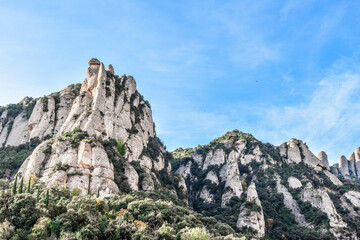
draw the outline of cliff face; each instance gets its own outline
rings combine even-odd
[[[17,146],[24,149],[17,160],[16,168],[8,169],[1,169],[2,175],[11,179],[15,169],[19,177],[23,177],[25,181],[30,178],[37,178],[48,186],[65,183],[71,191],[79,191],[84,195],[88,194],[106,197],[121,192],[159,190],[174,194],[197,211],[228,224],[237,231],[256,238],[286,239],[360,239],[360,185],[350,183],[358,180],[360,165],[360,147],[347,159],[341,156],[340,165],[329,167],[326,152],[320,152],[316,157],[302,141],[294,139],[277,146],[260,142],[251,135],[237,131],[229,132],[206,145],[190,149],[179,149],[173,152],[173,157],[166,150],[163,144],[156,136],[150,105],[136,90],[136,83],[133,77],[124,75],[120,77],[115,75],[114,68],[110,65],[105,69],[104,64],[96,59],[90,59],[84,83],[69,86],[63,90],[38,99],[25,98],[19,103],[0,108],[0,156],[6,155],[6,166],[13,165],[11,158],[18,149],[10,146]]]
[[[16,146],[28,142],[34,138],[38,138],[42,139],[46,136],[51,137],[56,135],[59,131],[65,120],[68,116],[74,100],[79,94],[80,84],[75,85],[71,85],[59,92],[37,99],[26,98],[19,103],[9,105],[0,109],[1,116],[0,119],[0,146]]]
[[[358,239],[357,232],[354,222],[359,222],[360,213],[357,207],[360,188],[356,186],[356,191],[348,191],[350,183],[340,181],[330,170],[325,154],[320,154],[321,159],[315,156],[301,140],[292,139],[278,147],[268,144],[264,144],[257,140],[252,135],[234,131],[228,133],[206,145],[191,149],[178,149],[173,152],[175,159],[173,163],[174,174],[183,176],[186,180],[186,187],[189,193],[189,203],[197,210],[222,219],[238,230],[248,232],[259,238],[266,236],[278,239],[282,235],[278,233],[282,231],[287,239],[332,239]],[[350,208],[353,213],[352,217],[345,213]],[[296,229],[292,229],[291,225],[296,225]],[[301,235],[298,231],[302,231]]]
[[[110,64],[106,70],[102,62],[91,58],[87,72],[87,76],[82,85],[72,85],[57,93],[36,100],[26,101],[19,106],[16,114],[9,115],[9,109],[3,109],[1,119],[3,125],[0,136],[1,143],[5,146],[13,145],[15,146],[35,138],[51,138],[39,145],[25,161],[17,173],[26,179],[31,175],[35,175],[43,182],[49,185],[58,184],[68,184],[70,190],[80,189],[83,194],[99,192],[102,197],[117,193],[121,189],[125,191],[138,190],[153,191],[160,188],[162,183],[171,173],[171,166],[166,158],[165,147],[156,136],[150,106],[136,90],[136,83],[133,77],[125,75],[121,77],[114,75],[114,69]],[[126,149],[121,152],[114,150],[118,147]]]
[[[356,148],[354,152],[347,158],[345,156],[341,156],[339,160],[339,164],[336,164],[332,166],[331,167],[332,172],[339,177],[347,180],[353,182],[360,183],[360,148]]]

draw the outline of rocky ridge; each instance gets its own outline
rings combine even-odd
[[[0,108],[0,143],[3,149],[30,143],[37,145],[30,156],[26,158],[18,172],[18,177],[37,178],[48,186],[67,185],[70,190],[79,192],[83,195],[99,195],[103,198],[123,192],[140,191],[152,192],[158,190],[173,194],[198,212],[228,224],[237,231],[250,237],[276,239],[360,239],[360,186],[347,181],[358,176],[359,148],[347,159],[342,156],[340,165],[330,167],[325,151],[315,156],[304,142],[293,138],[279,146],[262,143],[251,135],[236,130],[228,133],[206,145],[187,149],[177,149],[172,155],[167,152],[162,142],[157,138],[150,105],[136,90],[136,83],[133,77],[124,75],[120,77],[116,75],[113,66],[106,67],[98,59],[90,59],[86,78],[82,84],[72,85],[59,92],[37,99],[25,98],[19,103]],[[8,178],[14,178],[7,173]]]
[[[353,182],[360,183],[360,147],[356,148],[354,152],[347,158],[345,156],[341,156],[338,164],[334,164],[331,168],[332,172],[340,178],[343,178],[349,181]]]
[[[315,156],[303,142],[296,139],[292,139],[278,147],[270,144],[263,144],[252,136],[235,130],[226,134],[206,145],[188,149],[178,149],[174,151],[173,169],[175,175],[180,175],[185,178],[189,197],[189,204],[196,210],[221,219],[240,231],[250,232],[258,238],[267,236],[276,239],[281,237],[280,231],[285,231],[284,236],[289,239],[305,239],[308,233],[314,240],[317,235],[321,239],[358,239],[360,231],[354,226],[354,222],[359,222],[360,212],[357,207],[360,195],[360,187],[355,191],[348,191],[350,183],[339,180],[330,170],[325,153]],[[291,229],[290,224],[296,224],[298,229]],[[351,210],[352,216],[344,213]],[[299,228],[304,233],[298,234]]]
[[[19,176],[27,179],[31,176],[35,175],[43,182],[50,186],[56,184],[67,184],[70,190],[78,189],[84,194],[99,192],[100,196],[105,197],[123,191],[134,191],[138,190],[151,191],[158,189],[170,179],[171,169],[164,145],[156,136],[150,105],[136,90],[136,83],[133,77],[124,75],[120,77],[114,74],[114,68],[110,65],[105,69],[104,64],[96,59],[90,59],[86,78],[81,85],[72,85],[59,92],[36,100],[26,99],[16,106],[16,113],[9,107],[2,109],[1,117],[0,142],[3,146],[15,146],[29,141],[34,138],[44,139],[45,137],[50,139],[42,142],[24,162],[18,172]],[[116,147],[126,148],[122,154],[116,151]]]

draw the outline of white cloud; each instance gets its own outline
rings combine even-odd
[[[310,95],[310,101],[291,106],[274,107],[263,109],[256,109],[256,111],[261,112],[260,121],[263,126],[259,137],[274,141],[278,144],[285,140],[293,137],[301,139],[308,143],[311,149],[316,153],[321,150],[325,150],[329,154],[331,162],[335,162],[340,155],[348,154],[360,145],[360,142],[355,142],[357,133],[360,128],[360,97],[358,93],[360,89],[360,75],[349,73],[342,73],[344,74],[332,75],[320,81],[317,85],[315,90]]]

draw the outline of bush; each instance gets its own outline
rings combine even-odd
[[[123,156],[126,154],[126,147],[123,142],[122,139],[118,139],[117,143],[116,148],[120,155]]]
[[[210,239],[208,233],[202,228],[197,227],[199,228],[194,228],[186,230],[181,236],[181,239],[186,240],[208,240]]]

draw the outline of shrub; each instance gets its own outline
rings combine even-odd
[[[122,139],[118,139],[117,143],[116,148],[120,155],[123,156],[126,154],[126,147],[123,142]]]
[[[159,229],[158,231],[159,235],[161,238],[162,239],[167,240],[171,240],[175,239],[176,235],[176,232],[172,227],[165,224],[163,224]]]
[[[197,227],[198,228],[194,228],[186,230],[181,236],[181,239],[186,240],[208,240],[210,239],[208,234],[205,229]]]

